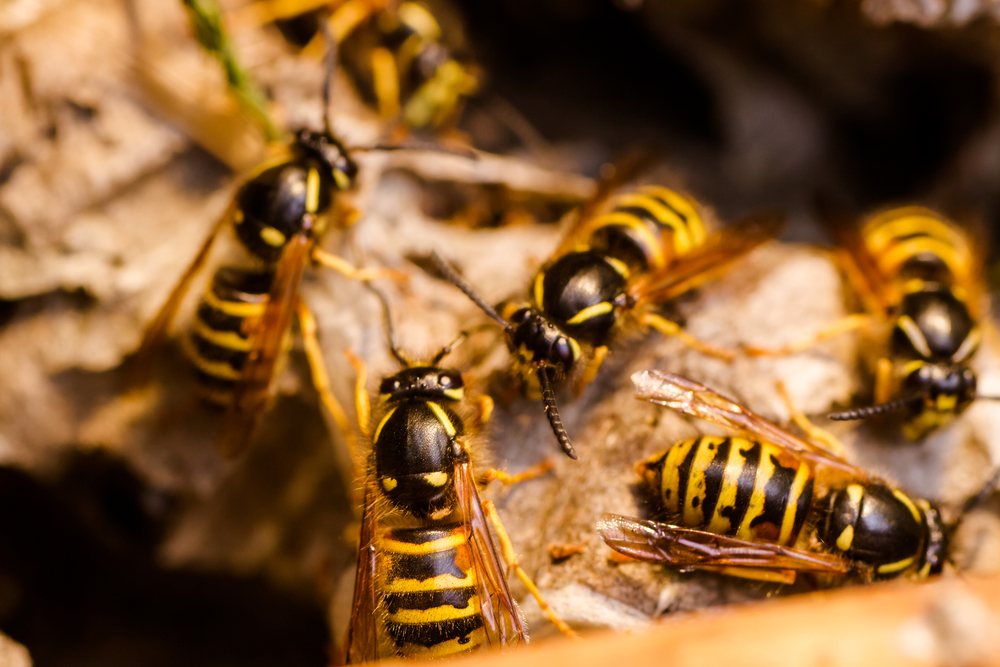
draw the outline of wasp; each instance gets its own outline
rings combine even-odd
[[[454,344],[445,347],[426,363],[413,362],[395,347],[385,299],[391,353],[405,368],[381,381],[379,392],[384,411],[372,435],[367,432],[369,410],[364,363],[356,358],[358,421],[371,443],[365,482],[353,610],[344,649],[347,663],[377,659],[383,642],[391,645],[391,653],[405,657],[442,657],[473,652],[484,646],[499,648],[515,646],[528,640],[525,621],[509,590],[503,565],[514,571],[560,630],[573,637],[573,631],[548,607],[535,585],[518,564],[517,556],[492,502],[481,500],[473,472],[475,463],[472,445],[476,428],[488,418],[493,402],[486,397],[466,397],[462,373],[439,366]],[[473,420],[464,420],[459,413],[468,410],[477,403]],[[383,534],[379,524],[394,525]],[[487,477],[507,478],[501,471]]]
[[[352,188],[359,169],[350,152],[333,132],[329,112],[329,85],[324,85],[323,98],[326,111],[324,132],[300,129],[277,156],[261,165],[246,179],[147,329],[134,359],[137,381],[145,375],[162,349],[171,324],[189,288],[206,263],[218,237],[226,228],[233,232],[243,255],[243,265],[222,267],[216,271],[199,304],[192,328],[183,345],[197,377],[200,396],[228,412],[220,449],[225,456],[234,456],[244,449],[267,404],[277,363],[284,349],[293,318],[298,319],[314,383],[324,405],[328,408],[353,448],[350,428],[346,415],[331,392],[316,334],[314,318],[297,293],[306,265],[312,263],[332,268],[344,275],[358,279],[378,278],[385,272],[360,270],[318,246],[330,224],[347,226],[357,214],[339,198]]]
[[[385,120],[398,120],[411,129],[441,130],[458,118],[466,100],[478,91],[480,80],[479,69],[464,52],[459,29],[444,30],[436,12],[426,3],[413,1],[389,2],[382,0],[348,0],[344,2],[289,2],[285,0],[261,0],[240,11],[233,19],[235,24],[256,25],[273,22],[294,42],[305,43],[306,51],[317,51],[320,22],[326,21],[337,44],[343,68],[364,101],[375,109]]]
[[[900,577],[922,578],[941,572],[948,553],[948,538],[954,529],[946,526],[938,509],[926,500],[915,499],[887,481],[876,478],[813,443],[803,440],[700,384],[669,373],[646,371],[632,375],[637,397],[739,431],[741,435],[724,437],[705,436],[683,441],[635,465],[638,473],[663,505],[669,524],[604,514],[597,529],[612,549],[640,560],[664,563],[686,570],[701,569],[747,578],[792,584],[799,572],[867,580]],[[998,479],[994,474],[987,485],[990,490]]]
[[[829,220],[840,245],[839,261],[866,311],[831,324],[811,338],[775,350],[749,349],[750,354],[785,354],[805,349],[818,341],[846,331],[867,328],[881,341],[875,368],[874,405],[829,415],[833,420],[853,420],[891,413],[902,413],[902,434],[917,441],[955,418],[977,398],[997,399],[977,394],[977,379],[970,363],[981,341],[981,259],[976,254],[972,238],[952,221],[926,207],[906,206],[875,214],[860,224],[847,220]]]
[[[609,346],[630,324],[651,327],[704,353],[731,360],[734,353],[706,344],[686,332],[680,325],[655,312],[653,307],[678,297],[720,275],[739,258],[775,235],[782,221],[779,215],[769,214],[753,216],[713,234],[708,234],[699,205],[690,197],[662,186],[642,186],[608,198],[614,182],[609,180],[580,211],[566,239],[533,279],[530,303],[508,304],[501,315],[439,256],[432,256],[440,273],[460,289],[503,328],[508,347],[527,382],[537,379],[548,420],[563,451],[573,459],[578,458],[559,415],[553,386],[575,374],[574,390],[577,394],[594,379],[609,350]],[[629,172],[628,167],[621,167],[619,173]]]

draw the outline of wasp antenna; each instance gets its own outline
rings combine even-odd
[[[327,136],[333,136],[333,129],[331,103],[333,79],[337,66],[338,44],[331,30],[327,20],[321,19],[320,23],[327,46],[327,52],[325,56],[325,71],[322,92],[324,130]]]
[[[900,410],[905,408],[916,402],[923,400],[923,395],[911,396],[880,404],[865,407],[853,410],[832,413],[828,414],[828,418],[835,421],[844,421],[859,420]]]
[[[453,341],[440,350],[430,362],[432,366],[437,366],[441,361],[445,357],[453,351],[453,349],[465,341],[469,336],[468,332],[462,331]]]
[[[410,139],[403,143],[393,143],[389,144],[381,143],[365,146],[357,146],[347,149],[351,152],[396,151],[410,150],[414,151],[433,152],[459,156],[472,160],[479,160],[479,154],[471,148],[447,146],[436,142]]]
[[[382,306],[385,324],[390,351],[395,358],[402,364],[407,367],[412,366],[413,362],[403,353],[399,350],[396,344],[394,331],[389,303],[387,298],[384,294],[369,283],[363,283],[377,296]]]
[[[978,493],[968,499],[963,505],[955,522],[956,528],[966,514],[987,500],[993,493],[998,483],[1000,483],[1000,467],[997,467],[984,484]]]
[[[430,258],[435,267],[446,280],[454,285],[465,294],[492,319],[500,325],[506,332],[510,332],[512,328],[509,322],[502,318],[493,306],[488,303],[435,251],[431,251]]]
[[[540,382],[545,413],[549,421],[553,431],[564,453],[572,459],[577,461],[578,457],[568,434],[561,420],[546,366],[541,366],[536,370]]]

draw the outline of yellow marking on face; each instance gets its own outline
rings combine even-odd
[[[315,213],[318,209],[320,189],[320,181],[319,172],[314,168],[310,168],[307,173],[306,188],[305,207],[306,213]]]
[[[477,596],[473,595],[468,601],[467,605],[462,608],[457,608],[451,605],[444,605],[427,609],[400,609],[395,613],[388,613],[387,617],[390,622],[405,624],[422,624],[446,621],[470,617],[480,613]]]
[[[262,316],[268,299],[267,295],[261,295],[261,301],[258,303],[252,303],[221,300],[210,288],[205,294],[203,298],[204,302],[211,308],[230,316],[242,319]]]
[[[449,476],[446,472],[439,471],[435,472],[422,474],[423,480],[428,484],[435,487],[440,487],[445,485],[448,481]]]
[[[947,394],[942,394],[937,396],[935,404],[935,409],[940,412],[947,413],[957,412],[957,404],[958,396]]]
[[[566,322],[570,325],[577,325],[582,323],[589,319],[612,312],[613,310],[613,303],[605,301],[585,308],[576,313],[572,318]]]
[[[933,356],[925,337],[919,327],[912,318],[907,315],[902,315],[897,320],[897,327],[902,331],[918,353],[925,358],[929,358]]]
[[[682,521],[684,525],[693,527],[702,526],[707,523],[704,513],[704,503],[706,495],[706,478],[705,473],[716,454],[716,448],[723,439],[709,438],[700,438],[697,447],[688,475],[686,497],[683,501],[682,516]],[[693,501],[698,498],[697,508]],[[715,446],[710,448],[710,444]]]
[[[849,550],[853,542],[854,533],[854,529],[853,525],[846,526],[836,539],[836,545],[839,550],[845,552]]]
[[[398,484],[398,480],[390,477],[383,477],[381,480],[381,484],[383,488],[386,492],[389,492],[396,488]]]
[[[679,489],[679,482],[678,469],[692,447],[697,444],[698,439],[690,439],[678,443],[669,449],[663,468],[660,495],[664,502],[665,508],[670,514],[679,515],[682,509],[680,505],[685,499],[678,499]]]
[[[460,529],[440,538],[422,543],[414,543],[397,540],[388,535],[384,538],[382,546],[387,552],[410,555],[423,555],[432,554],[459,548],[467,542],[464,532]],[[468,580],[464,580],[463,586],[468,586]]]
[[[805,462],[801,462],[791,485],[779,536],[778,544],[787,545],[791,540],[796,518],[798,502],[812,474],[811,468]]]
[[[282,247],[286,242],[286,236],[274,227],[264,227],[260,232],[260,236],[263,241],[270,246],[275,247]]]
[[[955,416],[954,412],[943,413],[936,410],[929,410],[925,409],[914,418],[904,423],[902,429],[904,436],[911,440],[919,440],[932,431],[950,422]]]
[[[533,285],[533,295],[535,304],[539,310],[544,310],[544,280],[545,276],[544,272],[539,272],[536,276]]]
[[[720,494],[712,516],[705,530],[709,532],[726,535],[732,530],[731,519],[723,515],[723,511],[729,513],[735,506],[739,479],[744,467],[744,455],[747,450],[753,447],[755,443],[745,438],[732,437],[730,451],[726,463],[720,490]],[[720,437],[712,437],[711,440],[716,442],[716,446],[725,440]]]
[[[193,331],[200,337],[220,347],[232,350],[243,351],[249,351],[252,347],[253,341],[243,337],[236,333],[231,331],[221,331],[213,329],[208,326],[200,319],[196,318],[194,322]]]
[[[887,574],[896,573],[904,570],[911,566],[915,562],[915,557],[912,556],[896,562],[882,565],[877,568],[877,572],[881,574]]]
[[[387,413],[380,422],[375,430],[372,442],[376,444],[379,440],[380,434],[383,428],[387,422],[392,416],[397,409],[397,407],[393,407]]]
[[[901,491],[895,488],[892,493],[898,500],[906,506],[917,523],[922,523],[922,518],[920,512],[909,497]]]
[[[443,390],[443,394],[448,398],[455,401],[460,401],[464,399],[464,388],[458,388],[454,389]]]
[[[952,361],[958,363],[966,361],[975,353],[981,341],[982,335],[979,327],[974,327],[966,338],[952,356]]]
[[[621,211],[612,211],[608,213],[594,218],[581,228],[578,233],[582,237],[590,238],[599,228],[615,226],[624,227],[633,231],[639,240],[639,244],[646,256],[646,260],[652,270],[661,269],[666,265],[666,258],[663,251],[661,239],[644,224],[642,220],[634,214]]]
[[[432,401],[428,401],[427,404],[444,427],[449,437],[455,437],[457,430],[448,415],[440,405]]]
[[[400,653],[408,658],[422,659],[433,659],[449,657],[474,651],[484,644],[487,639],[485,628],[480,627],[463,637],[455,638],[427,647],[417,644],[406,643],[399,649]]]

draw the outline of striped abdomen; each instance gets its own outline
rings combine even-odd
[[[928,208],[909,206],[890,210],[875,217],[865,224],[862,233],[865,246],[876,262],[877,268],[888,281],[901,281],[905,292],[913,291],[915,286],[904,286],[911,281],[939,283],[945,285],[961,284],[967,280],[972,261],[969,247],[964,235],[938,214]]]
[[[813,490],[813,471],[806,462],[789,454],[786,450],[765,442],[738,437],[701,437],[680,442],[671,448],[639,463],[636,469],[657,493],[670,517],[682,526],[751,541],[763,541],[786,545],[794,544],[810,509]]]
[[[271,272],[247,271],[224,266],[217,271],[197,310],[192,330],[186,340],[186,351],[195,369],[201,395],[211,403],[227,407],[231,400],[234,387],[241,376],[242,368],[252,344],[247,321],[255,320],[263,314],[272,280]]]
[[[655,271],[665,268],[676,258],[686,254],[704,243],[706,234],[704,225],[694,201],[687,197],[667,188],[658,186],[645,186],[618,196],[613,201],[611,210],[590,220],[581,231],[588,239],[587,245],[625,263],[635,272]]]
[[[422,528],[392,531],[384,537],[379,546],[380,599],[385,611],[385,627],[398,655],[408,657],[442,657],[472,651],[480,647],[486,639],[471,551],[462,525],[456,524],[437,528]]]

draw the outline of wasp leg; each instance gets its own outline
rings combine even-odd
[[[481,426],[486,424],[489,420],[494,409],[494,400],[488,395],[484,394],[480,394],[468,397],[468,401],[476,406],[477,412],[473,418],[476,426]]]
[[[496,530],[496,535],[500,544],[504,559],[509,569],[514,571],[516,575],[527,588],[554,625],[564,634],[573,638],[579,637],[549,606],[532,580],[521,568],[509,537],[492,502],[487,500],[481,504],[485,514]]]
[[[732,361],[736,355],[735,351],[716,347],[703,342],[692,336],[676,323],[652,313],[644,313],[641,318],[641,323],[646,326],[650,326],[664,335],[676,337],[688,346],[707,355],[723,359],[727,361]]]
[[[584,553],[592,538],[588,537],[582,541],[577,543],[565,543],[561,544],[551,543],[547,546],[550,557],[553,561],[561,561],[567,559],[571,556]]]
[[[788,355],[805,350],[826,339],[851,331],[863,328],[870,325],[875,319],[872,315],[862,313],[847,316],[825,327],[814,335],[777,348],[764,348],[752,346],[744,346],[745,353],[751,356],[777,356]]]
[[[578,397],[582,392],[595,378],[606,358],[609,350],[607,346],[600,346],[594,350],[594,354],[588,362],[583,372],[573,384],[573,393],[574,397]]]
[[[381,47],[373,50],[371,57],[371,65],[373,76],[373,85],[378,102],[379,114],[386,119],[396,118],[400,111],[400,101],[399,76],[394,57],[388,49]]]
[[[361,472],[360,463],[362,459],[358,443],[348,417],[343,408],[332,392],[322,352],[317,337],[317,327],[313,314],[300,298],[297,302],[296,311],[303,340],[303,345],[310,368],[312,381],[322,403],[332,416],[343,435],[355,467],[356,479]]]
[[[776,389],[789,411],[792,421],[813,441],[820,444],[829,452],[839,458],[845,458],[846,451],[844,446],[836,436],[824,429],[815,425],[801,412],[795,407],[788,394],[784,383],[779,380],[776,384]]]
[[[538,477],[550,471],[555,464],[550,456],[537,465],[530,467],[519,473],[512,475],[504,471],[492,468],[488,469],[482,477],[478,480],[481,485],[485,485],[494,480],[499,480],[503,485],[508,486]]]
[[[875,385],[874,396],[876,405],[889,402],[892,398],[893,384],[893,365],[890,359],[882,357],[878,360],[876,368]]]
[[[316,247],[312,252],[312,260],[319,264],[336,271],[345,277],[361,281],[366,281],[383,278],[401,281],[407,280],[408,276],[402,272],[390,269],[360,269],[339,257]]]
[[[349,350],[343,352],[356,372],[355,397],[355,405],[359,427],[364,438],[367,439],[371,436],[370,423],[371,410],[369,399],[366,388],[367,374],[366,364]]]

